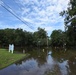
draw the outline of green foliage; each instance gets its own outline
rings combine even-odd
[[[16,45],[14,46],[22,46],[20,47],[25,46],[37,46],[38,45],[38,41],[40,41],[40,44],[41,46],[46,45],[46,39],[47,35],[45,30],[41,28],[38,28],[38,31],[34,32],[35,33],[24,31],[21,29],[7,29],[9,28],[1,30],[0,31],[0,46],[8,46],[8,45],[13,43],[14,44]]]
[[[25,38],[25,34],[22,29],[16,29],[15,32],[15,41],[14,39],[15,45],[21,46],[26,43],[25,42],[25,40],[24,42]]]
[[[51,35],[50,38],[51,36],[51,45],[54,46],[63,46],[64,42],[64,36],[62,31],[60,30],[54,30]]]
[[[38,45],[42,46],[46,46],[47,34],[45,30],[41,28],[38,28],[38,31],[34,32],[33,36],[34,38],[34,45],[38,46]],[[40,45],[39,43],[40,41]]]
[[[4,37],[5,35],[3,30],[0,30],[0,46],[4,43],[5,43],[6,38]]]
[[[66,11],[61,12],[60,15],[65,17],[64,22],[65,22],[65,26],[67,27],[65,34],[66,32],[66,36],[67,42],[66,40],[67,45],[76,46],[76,0],[70,0],[69,5]]]

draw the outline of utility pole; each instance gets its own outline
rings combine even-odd
[[[65,33],[64,36],[65,36],[63,40],[63,47],[65,50],[66,42],[67,37],[66,33],[67,29],[67,25],[65,25],[64,28]]]
[[[47,38],[47,49],[48,47],[48,36]]]

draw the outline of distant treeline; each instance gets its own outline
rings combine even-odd
[[[21,29],[7,29],[9,28],[5,29],[0,29],[0,45],[1,47],[8,46],[10,44],[14,44],[16,46],[22,47],[26,46],[30,46],[28,47],[32,46],[36,47],[41,46],[42,47],[43,46],[47,47],[45,46],[55,46],[53,47],[58,46],[58,47],[71,46],[76,46],[76,31],[74,31],[74,27],[69,26],[67,31],[65,32],[64,32],[61,30],[56,30],[52,31],[52,33],[48,38],[47,33],[45,30],[46,29],[38,28],[38,30],[34,32],[28,32],[24,30],[24,31]]]
[[[42,46],[46,46],[47,44],[46,45],[47,38],[47,34],[45,30],[40,28],[37,29],[39,30],[33,33],[34,32],[28,32],[24,30],[23,32],[23,30],[18,28],[19,29],[10,29],[6,28],[8,29],[0,29],[0,46],[8,46],[10,44],[14,44],[16,46],[38,46],[38,45]]]

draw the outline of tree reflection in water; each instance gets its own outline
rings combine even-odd
[[[29,57],[24,59],[20,61],[15,63],[16,64],[11,65],[4,69],[0,70],[0,75],[76,75],[76,51],[74,50],[75,51],[71,50],[66,50],[66,51],[61,49],[57,49],[57,50],[49,48],[51,49],[49,49],[43,48],[39,50],[38,49],[36,50],[37,49],[30,51],[32,50],[30,50],[26,52],[30,54],[30,55]]]

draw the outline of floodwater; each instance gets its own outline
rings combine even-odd
[[[57,49],[57,50],[50,48],[49,49],[47,48],[43,49],[39,49],[31,51],[31,50],[26,53],[29,53],[30,55],[29,57],[24,59],[9,66],[1,70],[0,71],[0,75],[76,75],[76,50],[65,50]]]

